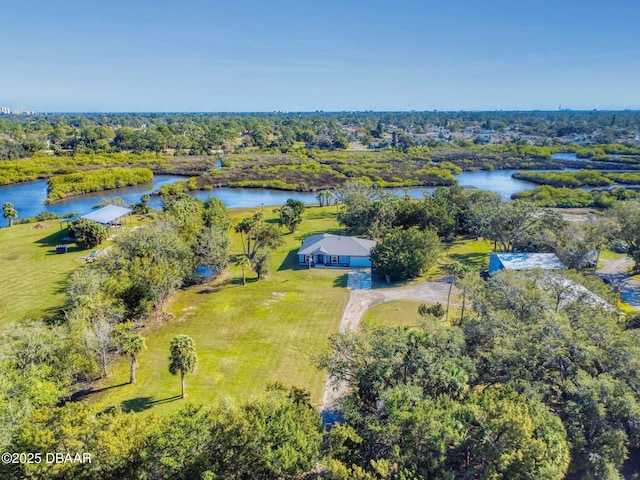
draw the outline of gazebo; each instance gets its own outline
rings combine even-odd
[[[131,209],[114,205],[108,205],[106,206],[83,215],[78,215],[61,221],[61,230],[63,223],[75,220],[81,218],[92,221],[111,227],[118,227],[122,225],[121,219],[129,216],[134,211]]]

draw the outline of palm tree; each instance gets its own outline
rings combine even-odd
[[[126,355],[129,355],[131,360],[130,371],[130,379],[129,383],[135,384],[137,363],[137,355],[141,352],[146,349],[145,339],[133,330],[133,326],[129,323],[124,323],[115,327],[116,340],[116,344],[121,352]]]
[[[17,210],[14,207],[12,203],[8,202],[6,202],[3,206],[3,212],[4,218],[8,219],[9,221],[9,227],[11,227],[14,218],[17,218],[18,214]]]
[[[195,342],[188,336],[184,334],[175,336],[171,343],[169,361],[170,359],[169,371],[172,375],[176,375],[179,371],[181,375],[181,397],[185,398],[185,374],[188,372],[195,373],[197,369],[197,356],[195,350]]]
[[[245,268],[249,268],[251,267],[251,263],[250,258],[246,255],[239,255],[235,257],[235,264],[236,266],[240,266],[242,270],[242,286],[246,285],[246,275]]]
[[[449,280],[450,286],[448,294],[447,302],[446,315],[446,320],[448,323],[449,315],[450,299],[454,282],[463,278],[469,273],[469,268],[465,265],[457,261],[453,261],[446,265],[445,269],[451,276]],[[462,316],[464,313],[464,295],[463,299]]]

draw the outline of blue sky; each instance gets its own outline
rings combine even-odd
[[[271,111],[552,109],[562,108],[583,109],[640,109],[640,3],[635,0],[579,0],[532,1],[474,0],[406,1],[352,0],[311,2],[303,0],[245,1],[163,1],[23,0],[4,3],[0,33],[0,106],[41,111]]]

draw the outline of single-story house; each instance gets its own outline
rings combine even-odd
[[[538,269],[547,270],[563,270],[566,268],[554,253],[537,253],[519,252],[517,253],[490,253],[489,262],[489,275],[493,275],[500,270],[514,270],[516,271]]]
[[[376,245],[376,241],[354,237],[329,234],[325,233],[310,236],[304,239],[301,248],[297,251],[299,265],[345,267],[371,267],[370,250]]]

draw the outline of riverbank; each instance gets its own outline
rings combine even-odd
[[[62,175],[50,178],[47,185],[48,191],[45,203],[50,204],[71,197],[87,193],[112,190],[119,188],[152,182],[154,176],[153,172],[146,168],[131,168],[113,167],[115,168],[100,169]]]

